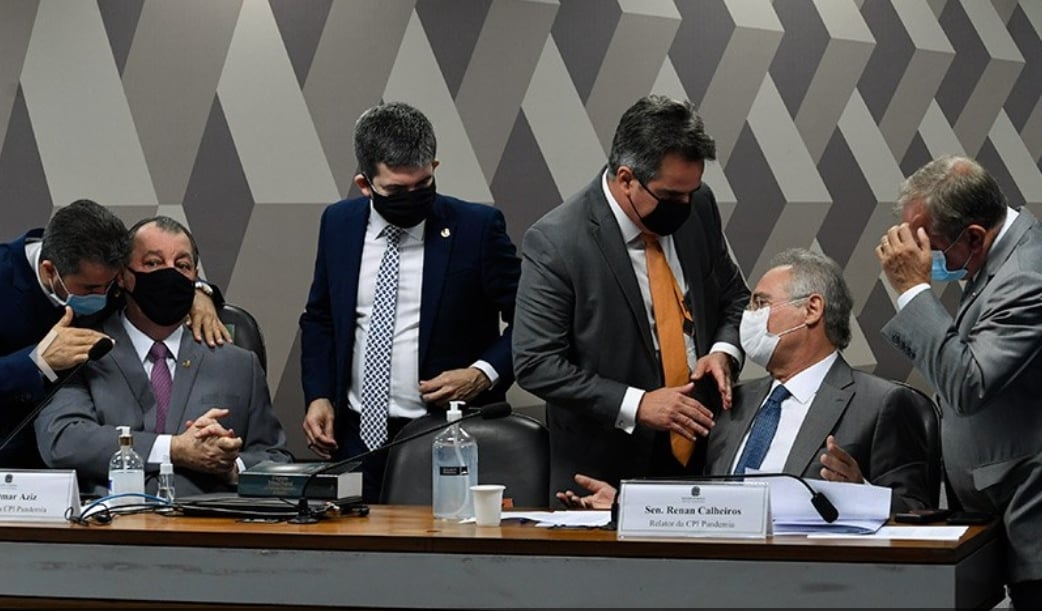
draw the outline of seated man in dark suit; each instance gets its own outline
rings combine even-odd
[[[141,221],[131,229],[132,251],[126,268],[117,279],[127,298],[122,315],[108,317],[101,330],[116,341],[110,354],[89,364],[55,395],[36,420],[37,445],[47,466],[76,469],[84,492],[105,493],[109,460],[117,448],[117,426],[128,425],[134,433],[134,446],[146,463],[146,491],[155,493],[155,477],[162,462],[173,463],[178,494],[222,491],[235,486],[239,471],[263,460],[289,462],[293,459],[285,449],[285,434],[271,406],[265,375],[255,354],[230,344],[210,349],[194,342],[181,324],[193,302],[198,265],[198,249],[188,230],[168,216]]]
[[[6,438],[43,398],[49,385],[57,381],[61,374],[87,359],[88,351],[104,334],[87,328],[102,320],[118,307],[118,301],[110,291],[129,251],[126,228],[122,221],[103,206],[88,200],[80,200],[58,210],[45,228],[32,230],[12,242],[0,245],[0,364],[0,438]],[[31,426],[26,426],[0,452],[0,467],[35,468],[42,466]],[[200,292],[193,306],[191,322],[197,341],[204,335],[210,346],[227,338],[211,299]],[[213,287],[200,283],[209,294]],[[214,300],[219,300],[219,293],[213,293]]]
[[[708,439],[706,471],[711,474],[742,474],[748,469],[786,473],[835,481],[873,484],[892,488],[892,510],[898,511],[929,506],[931,495],[928,488],[928,451],[926,434],[912,403],[925,400],[913,390],[851,368],[839,353],[850,341],[851,296],[837,264],[825,256],[800,248],[778,254],[755,288],[741,324],[741,342],[748,357],[767,369],[771,377],[745,383],[735,388],[732,407],[718,415]],[[570,491],[558,493],[558,499],[583,506],[610,506],[615,490],[604,482],[577,475],[576,482],[594,493],[583,498]]]

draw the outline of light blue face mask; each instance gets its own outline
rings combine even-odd
[[[52,288],[55,296],[62,304],[70,307],[76,316],[87,316],[101,311],[107,304],[107,291],[103,294],[97,294],[77,295],[70,292],[65,285],[60,275],[57,275],[58,281],[67,295],[66,299],[62,300]]]
[[[952,271],[947,268],[946,254],[961,238],[965,230],[965,228],[954,241],[945,250],[932,250],[931,255],[932,259],[931,276],[934,281],[943,282],[952,282],[962,280],[967,274],[965,267]]]

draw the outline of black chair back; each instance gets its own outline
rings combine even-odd
[[[927,475],[930,507],[939,507],[941,483],[945,478],[939,431],[941,414],[939,407],[927,394],[915,387],[902,382],[898,383],[914,392],[920,400],[912,402],[924,429],[928,454]]]
[[[234,344],[244,349],[252,351],[256,354],[262,367],[266,370],[266,350],[263,335],[256,320],[249,312],[237,305],[225,303],[218,313],[219,318],[229,330]]]
[[[476,439],[478,447],[478,482],[505,484],[504,499],[511,499],[515,507],[542,508],[548,507],[549,471],[549,436],[547,428],[537,420],[521,414],[512,414],[507,417],[493,420],[472,419],[462,422],[461,426]],[[382,487],[381,502],[388,504],[415,505],[430,505],[432,501],[432,444],[436,434],[432,433],[390,449]],[[445,421],[444,411],[421,417],[403,427],[397,437],[403,437],[430,429]]]

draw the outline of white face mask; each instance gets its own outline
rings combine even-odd
[[[740,341],[748,359],[766,369],[781,337],[806,326],[806,322],[775,335],[768,331],[768,322],[770,315],[771,306],[765,306],[754,310],[746,309],[743,313],[740,325]],[[784,305],[797,300],[793,300],[779,305]]]

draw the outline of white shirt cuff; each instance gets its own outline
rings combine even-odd
[[[738,347],[726,342],[716,342],[711,346],[710,353],[715,352],[722,352],[734,358],[737,362],[740,370],[744,362],[744,354]],[[732,372],[733,374],[737,374],[737,372]]]
[[[636,416],[640,401],[646,392],[638,388],[630,387],[626,391],[619,410],[617,420],[615,424],[616,427],[630,434],[634,431],[636,423]]]
[[[478,369],[484,373],[490,382],[490,388],[495,386],[499,378],[498,372],[496,370],[492,365],[487,362],[482,360],[478,360],[470,366]]]
[[[58,379],[57,375],[49,365],[43,358],[42,355],[56,338],[58,334],[52,329],[39,343],[30,354],[30,357],[44,376],[47,378],[49,382],[53,383]]]
[[[907,290],[898,297],[897,304],[898,311],[902,310],[913,298],[923,291],[929,289],[930,285],[926,283],[920,283]]]
[[[147,462],[151,463],[160,464],[167,462],[171,462],[170,455],[170,448],[172,435],[164,434],[156,437],[149,455]]]

